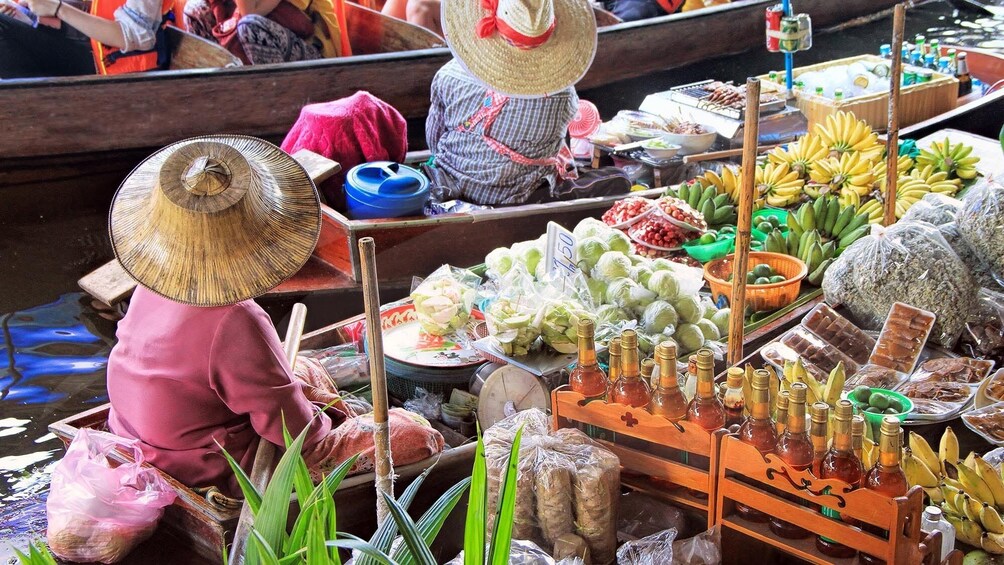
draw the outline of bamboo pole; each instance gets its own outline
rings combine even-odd
[[[272,476],[277,449],[275,445],[261,437],[259,441],[250,476],[250,481],[259,492],[263,492]],[[291,312],[284,345],[284,353],[292,369],[294,365],[304,328],[306,315],[306,306],[301,303],[296,303]],[[230,564],[242,563],[247,539],[254,521],[254,517],[249,504],[245,499],[235,532],[233,545],[230,554]]]
[[[750,247],[752,215],[755,186],[755,172],[759,135],[758,131],[760,107],[759,103],[761,86],[759,79],[751,77],[747,81],[745,117],[740,193],[734,257],[733,262],[732,294],[730,302],[731,312],[728,339],[728,363],[732,365],[736,364],[743,358],[744,316],[746,301],[746,287]]]
[[[357,242],[360,254],[366,324],[366,335],[369,357],[369,364],[374,415],[375,466],[377,498],[377,516],[378,524],[382,524],[389,515],[389,508],[380,493],[385,492],[393,497],[393,465],[390,446],[390,439],[388,419],[388,398],[383,348],[379,293],[375,254],[375,243],[372,237],[364,237]]]
[[[895,6],[894,13],[894,25],[891,49],[893,54],[890,72],[890,89],[888,107],[887,149],[886,190],[884,206],[883,225],[888,226],[896,221],[895,213],[898,176],[898,143],[899,137],[898,108],[901,84],[902,68],[902,59],[901,55],[905,23],[905,4],[900,3]]]

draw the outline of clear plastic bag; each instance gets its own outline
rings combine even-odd
[[[990,266],[998,282],[1004,285],[1004,185],[991,175],[979,181],[969,189],[962,201],[962,207],[956,216],[959,230],[966,241],[979,257]]]
[[[437,269],[413,288],[411,295],[417,317],[424,331],[430,334],[440,336],[449,334],[463,328],[467,323],[475,299],[476,291],[481,279],[469,270],[443,265]]]
[[[443,399],[441,394],[434,394],[427,391],[421,387],[416,387],[416,389],[414,397],[404,402],[403,407],[407,410],[421,415],[427,419],[434,420],[441,418],[441,408]]]
[[[989,266],[980,257],[967,242],[960,232],[957,221],[938,226],[938,230],[962,261],[970,270],[978,286],[996,288],[1000,287]]]
[[[506,355],[517,356],[524,356],[534,349],[541,332],[539,325],[538,312],[541,303],[533,280],[521,265],[517,264],[506,273],[499,282],[497,294],[487,307],[485,314],[487,328],[490,336],[494,338]]]
[[[585,308],[579,298],[586,285],[583,276],[579,274],[580,283],[563,278],[554,280],[544,286],[541,292],[541,305],[533,322],[534,325],[540,328],[543,343],[556,352],[563,354],[572,354],[578,350],[577,333],[578,322],[582,319],[591,319],[595,321],[595,316]]]
[[[636,491],[631,491],[621,496],[619,506],[620,510],[618,518],[618,532],[633,539],[646,537],[670,528],[674,528],[678,531],[685,530],[687,522],[686,515],[678,508],[666,502]]]
[[[617,563],[623,565],[664,565],[673,562],[673,543],[678,533],[677,529],[670,528],[640,539],[626,542],[617,551]]]
[[[721,535],[719,527],[715,526],[710,529],[694,537],[673,542],[673,556],[672,565],[717,565],[722,562]]]
[[[556,562],[545,550],[528,540],[524,540],[512,539],[510,546],[509,565],[585,565],[581,559],[570,558],[561,560]],[[456,557],[445,565],[463,565],[464,561],[464,552],[463,551]]]
[[[354,343],[348,343],[317,350],[301,351],[298,355],[315,359],[319,361],[333,381],[336,387],[340,390],[347,388],[369,384],[370,380],[368,358],[366,354],[358,351]]]
[[[887,228],[873,226],[871,235],[858,240],[845,250],[826,272],[822,283],[826,301],[832,305],[845,304],[858,323],[866,329],[879,329],[895,301],[902,302],[934,313],[937,317],[931,337],[945,347],[952,348],[962,331],[976,297],[977,288],[969,271],[935,227],[924,222],[897,223]]]
[[[980,290],[976,304],[966,322],[966,328],[962,338],[964,347],[971,356],[993,359],[1000,364],[1004,359],[1004,294],[984,288]]]
[[[47,541],[54,554],[61,559],[77,562],[115,563],[123,559],[131,550],[154,532],[166,506],[170,505],[176,497],[175,492],[156,470],[143,464],[144,458],[137,442],[124,439],[105,432],[81,428],[71,443],[64,458],[56,464],[47,501]],[[132,455],[134,462],[117,465],[107,456],[117,448],[123,448]]]
[[[899,221],[923,221],[938,226],[955,222],[956,216],[962,204],[960,200],[940,193],[927,193],[920,201],[913,204]]]

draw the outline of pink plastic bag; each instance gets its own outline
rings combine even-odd
[[[108,433],[82,428],[70,445],[64,458],[56,465],[52,475],[51,487],[47,502],[47,540],[53,553],[61,559],[78,562],[115,563],[124,558],[133,548],[152,534],[166,507],[176,498],[175,492],[154,469],[142,466],[144,456],[135,441],[127,440]],[[117,465],[107,457],[118,446],[131,452],[135,462]]]

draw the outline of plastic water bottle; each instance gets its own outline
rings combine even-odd
[[[941,556],[939,561],[943,562],[949,553],[953,551],[955,543],[956,536],[954,527],[943,517],[941,509],[936,506],[927,506],[923,513],[921,529],[928,532],[932,532],[936,530],[942,532]]]
[[[982,81],[976,77],[972,77],[971,81],[972,85],[972,91],[981,94],[985,94],[986,87]]]
[[[880,47],[880,56],[885,59],[892,59],[891,50],[891,44],[882,44]]]
[[[924,57],[924,68],[934,71],[938,71],[938,66],[935,57],[932,53],[927,53]]]

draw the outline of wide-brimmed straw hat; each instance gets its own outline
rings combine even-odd
[[[454,54],[468,71],[495,91],[517,97],[533,97],[554,94],[574,85],[588,70],[596,51],[596,21],[589,0],[443,0],[442,17],[446,39]]]
[[[317,191],[302,165],[273,144],[248,136],[225,135],[190,138],[161,149],[139,164],[122,183],[114,196],[109,215],[110,240],[118,261],[137,282],[161,295],[179,302],[201,306],[228,305],[263,294],[299,270],[309,258],[319,238],[321,217]]]

